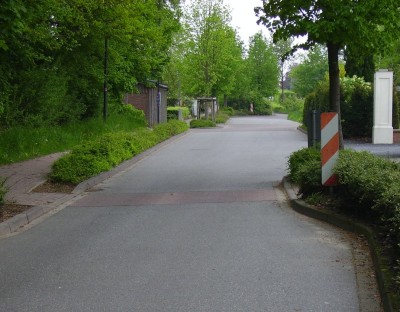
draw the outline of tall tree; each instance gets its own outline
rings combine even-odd
[[[167,62],[173,33],[179,28],[179,0],[109,0],[105,1],[91,0],[41,0],[35,1],[7,0],[0,2],[0,125],[4,127],[16,124],[30,123],[35,125],[47,123],[55,124],[96,115],[99,111],[104,74],[103,70],[105,39],[108,39],[108,77],[111,101],[117,105],[121,104],[122,96],[125,92],[134,90],[136,82],[159,78],[163,67]]]
[[[305,97],[314,90],[318,83],[323,80],[328,71],[327,54],[326,50],[322,45],[317,45],[310,49],[310,50],[301,63],[292,69],[290,75],[292,79],[293,86],[293,90],[301,97]]]
[[[250,38],[249,50],[247,59],[248,67],[247,73],[250,78],[250,88],[258,98],[273,96],[277,90],[279,77],[278,59],[274,52],[272,44],[265,37],[261,32],[257,32],[254,36]]]
[[[191,5],[184,16],[184,43],[185,49],[183,72],[184,78],[182,82],[182,87],[187,95],[213,97],[220,95],[229,95],[233,90],[233,82],[235,78],[235,64],[242,58],[242,47],[235,30],[230,25],[230,15],[228,10],[224,5],[222,0],[195,0]]]
[[[397,36],[399,25],[399,2],[395,0],[366,0],[362,1],[312,0],[263,0],[263,6],[254,9],[259,18],[258,22],[265,25],[273,34],[274,40],[286,39],[293,36],[302,36],[307,35],[307,42],[299,47],[308,48],[318,43],[327,45],[328,51],[330,94],[330,108],[340,114],[339,58],[338,60],[339,51],[347,44],[351,44],[359,54],[370,53],[385,45]]]
[[[283,102],[284,100],[284,81],[290,59],[290,53],[292,49],[293,39],[294,38],[289,38],[286,40],[280,40],[274,44],[274,51],[278,58],[279,66],[279,75],[281,87],[281,92],[280,101]]]

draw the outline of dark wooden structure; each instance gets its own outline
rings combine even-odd
[[[124,103],[132,105],[136,108],[144,111],[149,127],[152,127],[160,123],[167,122],[167,96],[168,88],[166,85],[155,82],[150,82],[151,86],[147,86],[143,84],[138,84],[137,87],[140,93],[130,93],[125,95]]]

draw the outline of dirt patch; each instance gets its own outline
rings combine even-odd
[[[2,222],[6,220],[31,208],[32,206],[27,205],[23,205],[6,203],[7,204],[0,205],[0,222]]]
[[[47,181],[34,189],[33,188],[32,192],[45,193],[62,193],[71,194],[74,189],[77,185],[69,184],[56,183],[54,182]]]

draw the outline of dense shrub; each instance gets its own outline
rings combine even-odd
[[[325,81],[319,83],[315,90],[305,98],[304,104],[303,117],[303,124],[308,127],[307,121],[308,119],[307,115],[310,110],[317,110],[323,112],[329,112],[329,84]]]
[[[6,179],[1,177],[0,178],[0,204],[1,206],[4,202],[5,195],[7,191],[6,186],[5,188],[5,183]]]
[[[236,113],[235,112],[234,108],[227,106],[225,107],[221,107],[219,111],[219,113],[223,113],[229,115],[227,116],[232,116]]]
[[[230,116],[230,114],[229,113],[222,110],[219,110],[216,115],[216,122],[217,124],[221,124],[225,123],[229,120]]]
[[[167,116],[168,120],[173,119],[179,119],[179,111],[182,111],[182,118],[184,119],[188,119],[190,114],[190,111],[188,107],[179,107],[175,106],[173,107],[167,107]]]
[[[341,95],[340,99],[343,134],[345,137],[362,136],[370,136],[371,134],[373,123],[373,91],[370,83],[365,82],[363,78],[355,77],[343,77],[341,80]],[[322,81],[313,92],[306,97],[304,104],[303,119],[303,123],[307,126],[307,113],[311,110],[318,110],[321,112],[326,112],[330,111],[329,102],[329,86],[327,81]]]
[[[186,123],[178,121],[172,121],[168,123],[158,125],[152,130],[144,129],[134,132],[119,132],[107,134],[91,142],[80,145],[73,149],[71,153],[61,158],[54,163],[51,172],[49,176],[51,180],[57,182],[77,184],[104,171],[107,171],[124,161],[138,154],[162,141],[167,139],[172,136],[186,131],[188,127]]]
[[[263,99],[259,101],[254,103],[254,112],[253,110],[254,115],[272,115],[272,107],[270,103],[267,100]]]
[[[285,92],[284,100],[280,103],[281,107],[283,108],[283,112],[287,113],[301,111],[302,113],[304,106],[304,99],[297,97],[295,93],[291,92]]]
[[[345,77],[341,78],[341,110],[343,134],[346,137],[352,137],[371,136],[372,134],[373,120],[373,91],[370,83],[366,82],[361,78],[355,76],[351,78]]]
[[[339,184],[341,195],[345,197],[347,201],[351,201],[353,207],[359,210],[363,214],[376,216],[383,220],[387,220],[393,217],[393,213],[397,212],[400,219],[400,164],[386,159],[377,157],[367,152],[357,152],[349,150],[341,151],[339,160],[335,168],[335,172],[339,175]]]
[[[201,128],[216,127],[216,123],[211,120],[201,119],[199,120],[191,120],[190,124],[190,128]]]
[[[289,177],[292,182],[296,183],[299,187],[299,193],[305,196],[312,193],[322,189],[321,184],[321,160],[320,153],[317,149],[313,148],[304,148],[293,153],[289,156],[288,165]]]
[[[400,93],[396,91],[396,88],[394,88],[393,91],[393,109],[392,120],[393,128],[395,129],[399,129],[400,127],[400,114],[399,110],[400,100],[399,95],[400,97]]]

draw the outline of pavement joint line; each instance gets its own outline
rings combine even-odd
[[[293,210],[299,213],[307,216],[327,223],[349,232],[364,236],[367,242],[371,254],[373,267],[375,272],[377,283],[383,306],[384,312],[394,312],[388,284],[385,284],[384,274],[381,269],[382,265],[381,266],[382,261],[379,255],[378,249],[378,245],[374,238],[374,233],[369,227],[344,216],[331,212],[316,209],[316,208],[306,203],[302,200],[298,199],[294,186],[289,182],[288,177],[284,177],[282,181],[282,185],[289,201],[289,203]]]

